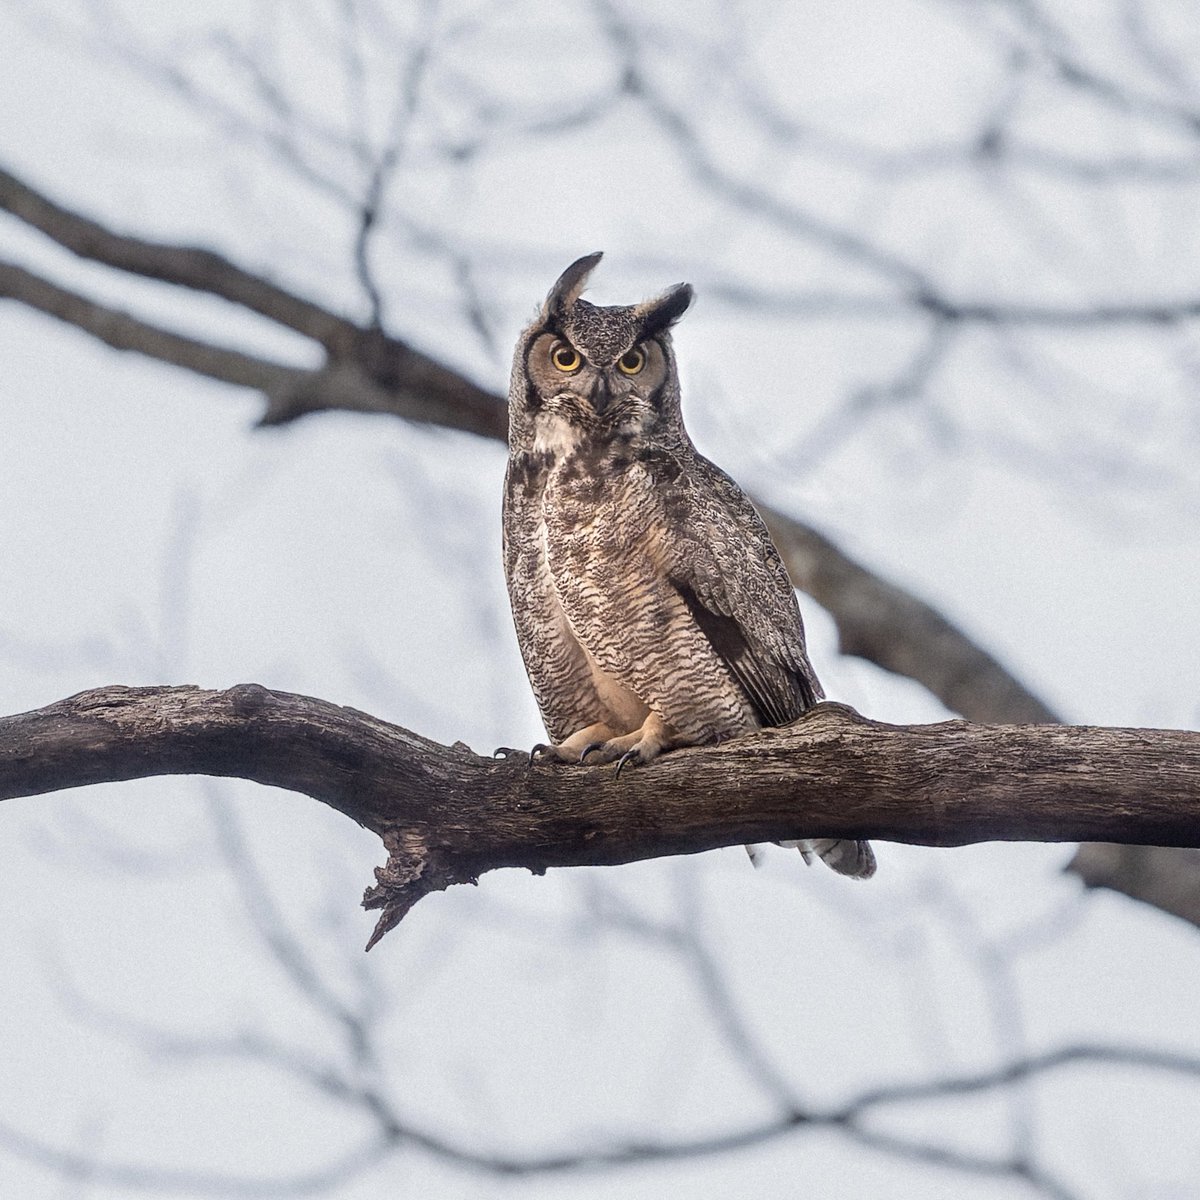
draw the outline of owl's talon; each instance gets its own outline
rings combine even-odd
[[[641,751],[639,746],[634,746],[620,757],[617,761],[613,777],[614,779],[618,778],[623,768],[627,762],[631,762],[635,765],[639,765],[643,762]]]
[[[513,756],[519,755],[523,752],[510,747],[501,746],[496,748],[492,754],[492,758],[506,760]]]
[[[605,743],[601,742],[592,742],[583,748],[578,759],[579,763],[584,763],[588,755],[596,751],[603,749]]]
[[[529,761],[531,765],[539,760],[539,756],[554,748],[546,743],[538,743],[533,745],[529,752]]]

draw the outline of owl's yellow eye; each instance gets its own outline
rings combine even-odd
[[[568,345],[559,345],[551,352],[551,361],[558,370],[568,373],[576,370],[580,367],[582,360],[578,352]]]
[[[635,375],[643,369],[646,359],[644,352],[639,347],[634,347],[618,360],[618,367],[621,372],[627,375]]]

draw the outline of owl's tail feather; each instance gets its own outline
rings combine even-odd
[[[828,866],[838,873],[856,879],[868,879],[876,872],[876,860],[869,842],[861,840],[840,839],[812,839],[800,841],[781,843],[799,849],[806,862],[811,864],[814,856],[819,857]]]
[[[876,872],[876,860],[869,842],[844,839],[813,839],[800,841],[788,841],[779,843],[782,847],[799,849],[806,862],[811,865],[814,857],[818,857],[837,873],[856,879],[868,879]],[[747,844],[745,848],[753,866],[757,868],[761,866],[760,846]]]

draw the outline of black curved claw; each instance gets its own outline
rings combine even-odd
[[[554,748],[546,743],[537,743],[529,750],[529,762],[531,764],[537,761],[539,755]]]
[[[579,763],[584,763],[589,754],[603,748],[604,742],[593,742],[584,747],[578,759]]]
[[[628,761],[636,765],[642,761],[639,747],[634,746],[617,760],[613,778],[618,778],[622,769]]]
[[[493,750],[492,758],[501,758],[506,760],[512,756],[521,754],[522,752],[513,748],[501,746]]]

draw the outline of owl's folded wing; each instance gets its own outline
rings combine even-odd
[[[657,479],[656,493],[676,528],[686,532],[674,542],[666,572],[697,624],[748,697],[764,726],[778,726],[792,721],[824,695],[808,658],[801,616],[791,581],[761,517],[739,487],[718,468],[698,455],[683,471],[666,456],[650,466]]]

